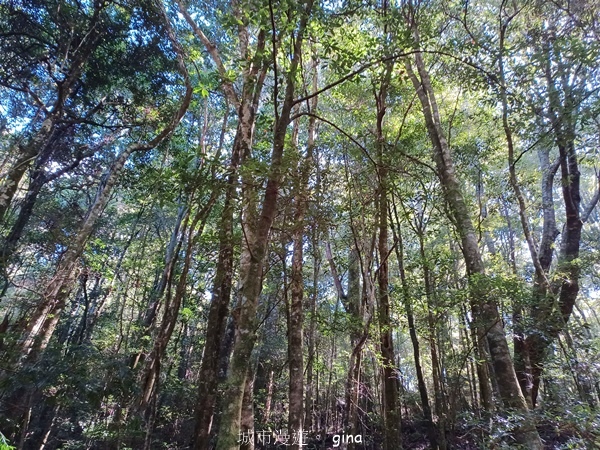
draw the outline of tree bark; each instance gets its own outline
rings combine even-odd
[[[238,182],[237,173],[243,149],[240,143],[245,124],[240,123],[234,144],[223,209],[221,213],[219,239],[220,245],[207,322],[206,336],[201,365],[198,377],[198,399],[196,405],[196,427],[194,433],[194,450],[204,450],[208,448],[214,410],[216,404],[218,379],[218,366],[221,343],[223,339],[230,301],[233,273],[233,251],[234,245],[233,236],[234,200]],[[245,134],[251,138],[252,132]]]
[[[254,364],[250,363],[245,383],[241,414],[241,432],[246,434],[248,436],[255,437],[254,418],[254,391],[255,371]],[[250,438],[249,442],[240,446],[240,450],[254,450],[255,440]]]
[[[360,391],[360,376],[362,365],[362,352],[369,335],[370,318],[367,318],[367,323],[365,323],[364,311],[361,307],[361,294],[360,277],[359,254],[358,250],[355,245],[350,254],[350,258],[348,272],[348,283],[347,312],[350,316],[350,341],[352,350],[349,363],[346,384],[345,404],[344,415],[342,422],[348,433],[354,435],[358,434],[358,406]],[[354,443],[348,443],[348,450],[354,450]]]
[[[556,273],[561,277],[546,289],[540,289],[534,286],[534,305],[532,309],[532,318],[539,328],[528,335],[525,341],[525,348],[530,361],[530,372],[532,405],[536,405],[540,383],[549,346],[565,328],[569,320],[579,292],[580,263],[578,262],[583,222],[581,212],[580,174],[575,144],[576,136],[578,95],[573,87],[570,74],[552,71],[554,54],[552,44],[556,38],[551,23],[551,30],[543,46],[543,51],[546,58],[545,76],[548,95],[548,115],[550,119],[555,144],[559,151],[558,167],[560,172],[565,219],[557,261]],[[542,166],[546,166],[546,172],[543,177],[544,232],[541,246],[541,260],[548,271],[552,258],[552,245],[558,233],[555,226],[552,190],[553,171],[558,169],[548,163],[547,153],[540,153]],[[558,70],[569,70],[561,63]]]
[[[437,321],[434,316],[436,310],[433,298],[433,292],[434,288],[431,275],[428,261],[425,254],[424,237],[425,229],[421,227],[418,231],[419,249],[423,273],[423,279],[427,304],[428,339],[430,348],[435,404],[435,409],[438,420],[438,426],[439,446],[440,450],[445,450],[447,446],[445,434],[446,422],[446,402],[444,395],[440,361],[438,353],[439,351],[437,333],[438,328]]]
[[[564,328],[569,320],[579,291],[579,281],[580,269],[578,261],[582,227],[580,208],[581,201],[580,188],[580,175],[575,147],[575,132],[573,126],[573,118],[567,107],[559,112],[560,105],[557,90],[551,74],[547,72],[547,80],[550,98],[550,113],[555,135],[555,141],[559,151],[562,192],[566,218],[558,258],[557,271],[562,274],[558,287],[541,298],[541,305],[534,307],[533,318],[542,327],[542,331],[528,336],[526,342],[531,362],[532,380],[531,394],[533,406],[536,404],[546,353],[550,344]],[[554,299],[558,295],[558,308],[554,310]],[[568,97],[569,102],[574,100]]]
[[[146,359],[146,363],[142,377],[142,392],[139,398],[138,410],[144,415],[148,406],[150,405],[158,390],[158,383],[161,367],[161,362],[165,354],[178,318],[179,310],[185,294],[188,276],[192,261],[193,247],[202,233],[211,210],[217,198],[215,188],[212,195],[203,208],[196,212],[187,234],[187,245],[183,267],[173,296],[168,292],[165,304],[165,310],[157,336],[154,341],[152,351]],[[189,210],[183,221],[183,233],[185,234],[188,226]]]
[[[305,412],[304,427],[309,432],[313,432],[313,413],[315,401],[314,363],[316,355],[316,312],[318,289],[318,278],[320,270],[320,261],[318,249],[318,240],[316,226],[313,225],[312,230],[313,273],[312,280],[312,288],[310,298],[310,318],[308,336],[306,379]]]

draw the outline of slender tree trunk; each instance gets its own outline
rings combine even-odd
[[[579,358],[573,342],[573,340],[568,330],[564,330],[564,339],[566,346],[562,342],[560,335],[558,336],[558,340],[568,365],[575,385],[579,395],[580,401],[587,404],[591,410],[597,410],[597,403],[594,397],[594,391],[589,371],[582,371],[580,365]]]
[[[175,225],[165,252],[164,268],[158,281],[154,286],[151,292],[147,307],[143,317],[142,327],[146,333],[151,329],[159,312],[161,299],[172,276],[177,262],[180,249],[185,231],[180,234],[181,227],[184,220],[189,214],[189,205],[180,205]]]
[[[248,49],[248,27],[241,15],[238,2],[234,2],[234,14],[240,22],[238,29],[240,60],[249,61],[243,73],[243,83],[241,95],[239,99],[228,76],[217,47],[209,40],[187,11],[182,2],[178,1],[180,11],[208,52],[222,77],[221,86],[229,102],[236,108],[238,123],[234,141],[223,209],[220,221],[220,247],[212,293],[206,332],[206,339],[199,376],[198,399],[196,407],[196,422],[192,447],[196,450],[206,450],[209,446],[219,378],[219,357],[222,347],[229,307],[233,274],[234,243],[233,234],[235,203],[239,181],[238,169],[250,156],[252,147],[256,113],[267,69],[263,61],[264,57],[265,35],[263,31],[259,31],[255,54],[251,56]]]
[[[544,49],[547,57],[546,72],[546,81],[548,89],[549,113],[556,145],[559,150],[559,159],[563,201],[565,210],[566,220],[563,229],[558,257],[557,271],[561,274],[561,282],[540,299],[537,307],[532,310],[533,318],[541,329],[527,337],[526,344],[531,364],[531,388],[532,404],[536,404],[547,351],[551,343],[566,326],[569,320],[579,292],[580,263],[578,262],[583,222],[581,214],[580,174],[575,146],[576,135],[575,100],[573,90],[564,74],[552,75],[552,58],[550,45],[546,44]],[[552,229],[552,218],[550,218],[549,233],[555,233]],[[558,308],[553,307],[558,296]],[[559,86],[565,99],[559,94]],[[551,255],[551,249],[546,255]]]
[[[389,450],[401,449],[400,421],[401,415],[399,401],[399,390],[398,375],[395,362],[389,295],[389,278],[388,214],[388,170],[387,163],[384,159],[384,146],[383,123],[386,110],[387,92],[393,66],[392,64],[388,64],[380,89],[376,97],[377,105],[377,138],[378,170],[379,185],[377,194],[378,222],[379,237],[378,242],[379,264],[377,271],[378,289],[378,307],[380,342],[380,349],[382,357],[383,409],[385,433],[384,438],[384,449]]]
[[[263,423],[266,424],[270,423],[271,409],[273,394],[274,381],[273,379],[274,375],[274,371],[272,369],[269,373],[269,379],[267,385],[267,396],[265,402],[265,408],[263,418]]]
[[[438,448],[438,431],[434,423],[426,385],[422,369],[420,347],[415,325],[414,314],[411,301],[409,295],[409,288],[404,265],[404,248],[399,219],[395,202],[392,206],[394,214],[395,223],[392,227],[393,237],[394,235],[396,258],[398,263],[402,289],[402,299],[407,318],[410,336],[413,349],[413,354],[418,387],[424,419],[427,423],[431,448],[434,449]]]
[[[289,408],[288,431],[290,436],[302,436],[304,413],[304,405],[303,396],[304,392],[303,333],[303,293],[304,289],[302,272],[303,264],[303,251],[304,211],[306,203],[304,192],[299,192],[296,198],[296,227],[293,238],[293,251],[291,273],[291,297],[288,321],[288,356],[289,378]],[[299,450],[301,444],[297,441],[290,446],[294,450]],[[304,190],[303,186],[298,189]]]
[[[512,130],[508,121],[508,101],[504,65],[505,37],[506,31],[511,19],[501,20],[500,26],[499,55],[498,59],[502,110],[502,121],[507,143],[509,172],[509,181],[517,199],[521,224],[535,270],[535,278],[533,290],[534,303],[541,304],[546,303],[545,298],[548,294],[550,289],[550,283],[547,276],[552,256],[552,244],[558,234],[555,226],[552,190],[553,172],[549,171],[547,161],[544,161],[542,169],[542,207],[544,215],[542,242],[538,248],[534,240],[526,213],[526,204],[517,179]],[[538,368],[539,364],[538,357],[534,356],[534,366],[532,366],[532,353],[539,353],[540,341],[538,337],[527,340],[525,336],[522,317],[523,313],[521,305],[515,303],[513,317],[515,328],[514,346],[515,352],[515,368],[521,389],[530,407],[535,406],[539,381]]]
[[[129,233],[129,237],[120,254],[116,265],[113,271],[114,275],[111,283],[102,295],[102,297],[94,303],[92,312],[90,314],[89,324],[86,330],[84,341],[86,342],[90,342],[93,332],[109,296],[113,292],[117,282],[117,280],[120,280],[123,261],[128,250],[135,237],[140,233],[137,229],[145,208],[142,206]],[[101,288],[99,284],[98,289]]]
[[[165,305],[165,310],[157,336],[154,342],[152,350],[146,361],[142,377],[142,392],[139,398],[138,409],[143,415],[158,391],[157,385],[161,369],[161,362],[164,356],[177,321],[180,307],[186,292],[188,274],[191,266],[193,249],[194,244],[202,233],[208,217],[217,197],[215,190],[205,206],[195,214],[187,234],[187,245],[184,262],[174,295],[169,290]],[[185,234],[188,226],[189,210],[183,221],[183,234]]]
[[[242,135],[252,140],[253,112],[248,110],[250,122],[238,124],[238,129],[234,143],[230,172],[228,177],[224,203],[220,221],[220,246],[207,322],[206,337],[201,365],[198,377],[198,398],[196,406],[196,424],[193,447],[197,450],[204,450],[208,448],[210,434],[217,397],[218,371],[219,356],[227,319],[230,300],[233,274],[233,251],[234,245],[233,238],[234,200],[238,182],[237,171],[243,154]]]
[[[350,341],[352,350],[349,361],[346,385],[345,406],[342,422],[348,433],[354,435],[358,434],[357,430],[358,424],[358,407],[360,388],[360,376],[362,364],[362,352],[369,335],[369,329],[370,319],[368,319],[368,324],[365,324],[364,312],[361,303],[360,271],[358,250],[355,246],[351,252],[348,273],[348,283],[347,312],[351,317]],[[354,449],[354,443],[348,443],[348,450]]]
[[[246,434],[248,436],[255,437],[254,418],[254,390],[255,372],[254,365],[252,362],[248,369],[248,374],[246,378],[241,413],[241,432]],[[240,445],[240,450],[254,450],[254,439],[249,439],[248,443]]]
[[[312,286],[309,309],[310,311],[310,320],[309,324],[307,354],[308,358],[307,363],[306,374],[305,417],[304,422],[305,430],[312,432],[314,427],[313,420],[313,413],[315,401],[314,363],[316,355],[316,315],[316,311],[318,291],[318,281],[320,269],[320,261],[318,251],[318,242],[316,226],[312,226],[312,231],[313,237],[312,241],[313,261],[313,267]]]
[[[428,337],[430,350],[435,403],[435,409],[438,420],[439,449],[445,450],[447,446],[445,433],[446,423],[446,403],[443,392],[443,382],[440,367],[440,362],[438,354],[439,349],[438,345],[437,330],[438,328],[437,321],[434,316],[435,306],[433,299],[433,285],[429,267],[425,252],[423,234],[425,230],[421,228],[422,233],[418,235],[421,260],[423,271],[423,275],[425,294],[427,301],[427,311]]]
[[[316,136],[316,119],[311,115],[308,125],[308,137],[306,154],[299,164],[299,177],[296,194],[294,199],[295,209],[293,240],[293,252],[291,272],[291,302],[289,311],[288,332],[289,393],[289,414],[288,427],[290,436],[297,436],[296,440],[292,439],[291,450],[300,450],[305,443],[302,441],[304,428],[304,391],[303,326],[304,320],[303,307],[304,290],[303,267],[303,256],[305,221],[305,216],[308,205],[308,181],[312,162]],[[316,96],[311,104],[311,110],[316,110]],[[314,77],[316,83],[316,71]]]
[[[166,247],[164,265],[161,275],[156,277],[155,282],[149,296],[148,303],[141,319],[141,329],[139,333],[134,333],[133,339],[141,343],[151,335],[160,310],[166,289],[170,297],[173,282],[181,248],[185,239],[185,230],[181,230],[182,223],[188,220],[189,212],[189,206],[180,204],[176,221],[169,242]],[[143,363],[144,359],[148,352],[154,350],[149,350],[147,346],[142,345],[139,351],[131,356],[130,367],[135,370],[141,362]],[[169,303],[172,299],[169,297],[166,302]]]
[[[138,146],[131,146],[121,153],[113,165],[105,180],[99,187],[94,203],[71,245],[62,257],[56,269],[55,274],[46,287],[42,300],[30,318],[22,337],[18,344],[22,361],[28,360],[35,361],[40,352],[45,349],[55,328],[77,275],[75,268],[77,261],[81,254],[98,218],[109,200],[112,190],[118,179],[126,161],[132,152],[138,150]]]
[[[460,317],[460,321],[461,325],[459,329],[460,333],[463,350],[467,355],[466,357],[468,360],[466,367],[467,374],[469,385],[469,391],[471,399],[471,408],[477,412],[479,411],[479,402],[477,388],[476,373],[473,361],[474,358],[469,355],[474,351],[474,346],[469,337],[469,328],[467,318],[466,309],[461,306]]]

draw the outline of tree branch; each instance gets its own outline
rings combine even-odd
[[[597,175],[598,187],[594,196],[584,211],[581,217],[581,220],[584,224],[588,220],[595,207],[600,199],[600,173],[598,172],[595,174]]]
[[[203,44],[214,62],[221,77],[221,83],[224,91],[230,103],[234,105],[237,110],[240,106],[240,102],[234,89],[233,84],[227,77],[227,72],[218,50],[216,47],[208,38],[193,19],[183,4],[181,0],[176,0],[180,11],[192,29],[194,33]]]

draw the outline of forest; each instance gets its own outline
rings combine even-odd
[[[587,0],[0,0],[0,450],[205,450],[346,449],[351,450],[600,449],[600,1]]]

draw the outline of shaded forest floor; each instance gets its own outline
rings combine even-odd
[[[504,436],[500,433],[492,434],[489,429],[481,426],[460,426],[452,433],[447,434],[448,449],[465,450],[496,449],[512,449],[517,448],[516,444],[511,444],[508,435]],[[546,450],[579,449],[600,450],[600,435],[581,436],[578,432],[567,424],[562,428],[549,421],[545,421],[537,425]],[[402,421],[402,440],[404,450],[426,450],[431,448],[427,435],[427,429],[424,423],[413,421]],[[348,448],[343,435],[330,434],[324,439],[319,440],[311,439],[304,448],[308,450],[327,450],[339,448],[344,449]],[[381,450],[383,443],[382,437],[378,435],[362,436],[362,443],[355,443],[355,450]],[[276,444],[264,445],[257,443],[254,448],[264,450],[282,450],[289,447],[282,443]]]
[[[600,428],[595,426],[600,417],[600,413],[595,412],[586,417],[580,416],[555,420],[547,417],[538,417],[537,428],[547,450],[600,450]],[[455,424],[452,431],[446,431],[447,450],[503,450],[520,448],[511,438],[511,424],[508,420],[503,421],[497,416],[484,420],[464,420]],[[49,450],[58,448],[105,450],[110,448],[137,449],[143,448],[144,435],[139,433],[135,439],[132,434],[118,445],[115,441],[106,441],[95,439],[86,439],[81,435],[73,435],[73,429],[63,428],[55,438],[50,440],[45,447]],[[176,429],[169,427],[157,427],[150,445],[150,449],[189,449],[189,442],[184,441],[192,435],[192,421],[187,422]],[[431,449],[426,422],[419,420],[402,420],[402,450],[424,450]],[[328,433],[319,438],[312,434],[302,448],[308,450],[348,449],[349,435]],[[254,441],[254,450],[289,450],[292,440],[288,440],[287,444],[281,441],[285,431],[260,431],[255,428]],[[355,441],[354,450],[383,450],[383,430],[375,424],[371,424],[370,430]],[[40,448],[32,445],[23,447],[27,450]]]

